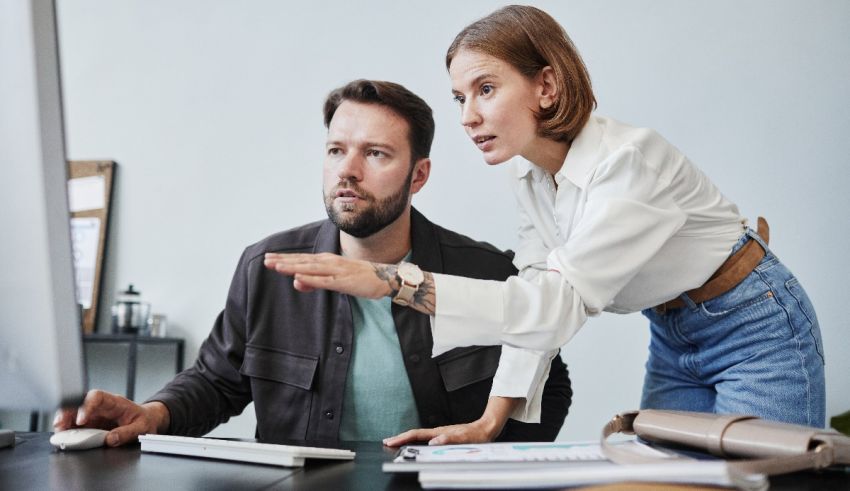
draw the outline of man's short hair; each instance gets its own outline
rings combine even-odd
[[[391,82],[360,79],[351,82],[334,90],[328,95],[324,104],[324,123],[327,128],[341,102],[348,101],[367,104],[374,104],[387,107],[407,122],[409,127],[408,136],[411,152],[411,165],[420,159],[429,157],[435,130],[435,125],[431,109],[424,100],[401,85]]]

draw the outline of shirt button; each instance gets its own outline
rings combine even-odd
[[[410,356],[409,359],[412,363],[419,363],[420,361],[420,357],[418,354],[414,354]]]
[[[334,412],[331,410],[329,410],[325,412],[325,415],[326,419],[331,420],[333,420],[334,416]]]
[[[336,353],[338,354],[342,354],[344,351],[344,347],[341,345],[337,345],[335,348]]]

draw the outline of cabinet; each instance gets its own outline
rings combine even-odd
[[[172,345],[174,350],[174,362],[175,374],[183,370],[184,358],[184,342],[183,338],[141,336],[129,334],[90,334],[83,337],[84,345],[101,344],[115,344],[128,346],[128,358],[126,372],[126,389],[124,394],[127,399],[134,400],[137,374],[139,345]]]

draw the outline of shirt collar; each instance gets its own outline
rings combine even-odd
[[[514,166],[516,173],[516,178],[520,180],[533,171],[536,167],[527,160],[519,156],[512,158],[512,165]]]
[[[592,171],[598,164],[603,130],[599,120],[591,115],[588,121],[573,141],[562,168],[555,174],[554,178],[559,185],[566,178],[580,189],[585,187]],[[546,171],[521,157],[513,158],[517,179],[522,179],[530,174],[534,180],[540,181],[546,178]]]

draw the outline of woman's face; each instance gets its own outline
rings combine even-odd
[[[484,160],[491,165],[502,163],[517,155],[530,155],[538,135],[538,122],[536,115],[541,106],[542,89],[537,80],[527,78],[511,65],[503,60],[475,51],[463,49],[454,56],[449,69],[454,97],[461,107],[461,122],[474,144],[483,152]]]

